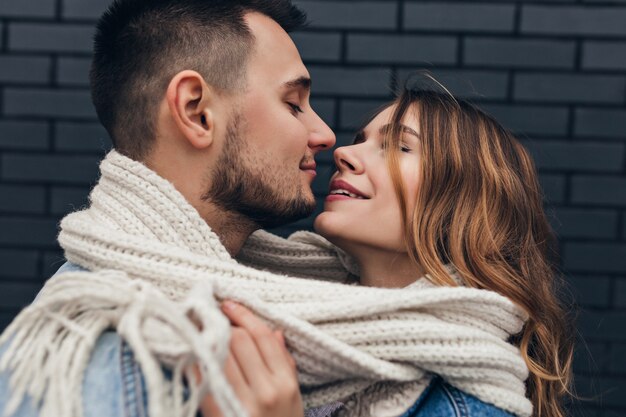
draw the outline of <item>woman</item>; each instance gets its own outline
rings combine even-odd
[[[324,211],[315,219],[315,230],[354,258],[358,266],[360,285],[379,287],[408,287],[426,274],[426,280],[438,286],[464,286],[494,291],[507,297],[527,313],[528,319],[522,331],[509,341],[519,348],[530,373],[527,383],[527,394],[532,402],[535,416],[565,417],[562,400],[571,382],[572,334],[567,315],[557,300],[558,280],[551,263],[553,237],[542,208],[542,195],[531,158],[515,138],[492,118],[469,103],[438,92],[405,90],[399,98],[379,111],[356,136],[352,145],[336,149],[334,154],[337,171],[331,179],[329,195],[325,198]],[[494,407],[461,393],[456,398],[439,378],[431,383],[432,392],[425,391],[403,416],[458,415],[459,402],[473,405],[473,415],[503,415]],[[267,261],[265,267],[279,268]]]

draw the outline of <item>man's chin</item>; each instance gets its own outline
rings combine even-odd
[[[311,198],[301,198],[282,203],[278,203],[270,208],[258,208],[255,210],[250,210],[243,214],[262,228],[275,228],[293,223],[306,218],[314,213],[316,206],[315,198],[311,194]]]

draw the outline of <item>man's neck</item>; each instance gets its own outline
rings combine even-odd
[[[239,213],[235,213],[222,210],[213,206],[210,206],[200,212],[200,214],[214,232],[219,238],[221,242],[232,257],[236,256],[250,235],[260,227],[257,224]]]

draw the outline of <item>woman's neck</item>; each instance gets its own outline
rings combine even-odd
[[[360,269],[360,283],[365,286],[393,288],[400,288],[408,286],[424,275],[423,269],[412,261],[406,252],[399,252],[383,250],[376,248],[369,248],[356,251],[353,255],[355,257]]]

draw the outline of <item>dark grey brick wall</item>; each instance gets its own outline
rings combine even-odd
[[[457,95],[476,101],[517,134],[535,157],[546,197],[546,207],[561,244],[562,267],[579,306],[578,329],[582,343],[578,345],[575,364],[579,396],[591,398],[578,404],[572,415],[591,417],[618,417],[626,414],[626,0],[366,0],[296,0],[309,14],[312,25],[293,36],[314,79],[312,104],[337,132],[339,144],[350,142],[352,132],[370,111],[388,100],[396,82],[401,82],[417,69],[427,68]],[[62,254],[55,241],[58,220],[65,214],[85,204],[87,192],[97,176],[97,161],[111,145],[106,133],[97,121],[89,99],[87,74],[94,23],[109,0],[1,0],[0,13],[0,329],[35,295],[42,282],[62,264]],[[332,159],[328,154],[320,157],[320,173],[313,189],[321,196],[326,190]],[[278,231],[284,233],[311,226],[311,218]]]

